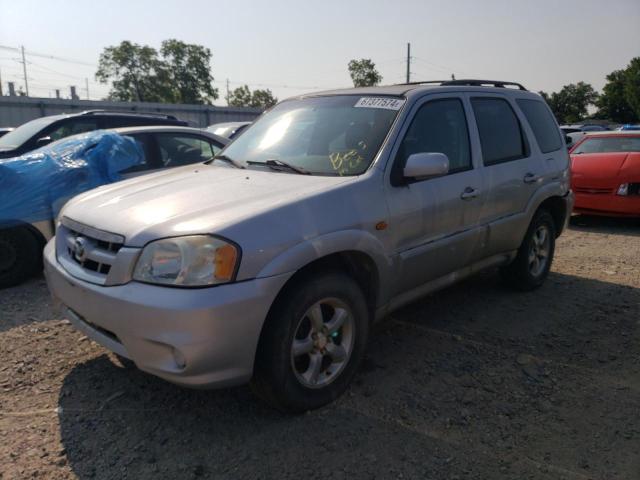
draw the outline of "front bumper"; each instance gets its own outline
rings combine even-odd
[[[577,213],[612,216],[640,217],[640,196],[636,195],[626,196],[621,196],[614,193],[608,194],[600,194],[576,193],[574,211]]]
[[[51,294],[60,303],[73,325],[95,341],[118,354],[133,360],[138,368],[176,384],[193,387],[210,388],[227,386],[245,383],[251,378],[255,354],[262,326],[271,304],[290,275],[286,274],[209,288],[195,289],[169,288],[133,282],[118,286],[99,286],[73,277],[57,262],[54,239],[47,244],[44,253],[45,274]]]

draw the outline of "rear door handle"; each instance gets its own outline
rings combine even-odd
[[[524,176],[523,181],[528,184],[537,182],[541,177],[540,176],[530,172]]]
[[[461,199],[465,200],[469,200],[475,198],[479,195],[479,190],[475,189],[471,187],[467,187],[462,193],[460,197]]]

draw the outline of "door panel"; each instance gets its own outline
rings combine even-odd
[[[481,174],[474,166],[471,145],[469,138],[466,107],[461,97],[449,96],[433,96],[414,107],[414,115],[405,132],[401,132],[399,144],[390,176],[392,181],[388,188],[387,197],[391,215],[390,220],[395,250],[398,256],[401,274],[394,293],[402,293],[434,279],[463,267],[471,262],[480,236],[478,221],[480,208],[483,198],[483,183]],[[451,170],[448,175],[405,184],[401,183],[402,169],[410,153],[433,152],[444,153],[449,157]]]
[[[479,136],[482,154],[483,169],[486,185],[486,199],[480,214],[480,222],[488,226],[488,237],[485,242],[482,256],[486,257],[518,248],[521,238],[511,232],[520,229],[522,218],[532,197],[538,188],[543,169],[539,156],[532,148],[524,127],[524,121],[520,116],[518,110],[508,97],[491,94],[473,94],[469,96],[473,111],[472,126]]]

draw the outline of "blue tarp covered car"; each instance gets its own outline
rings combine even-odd
[[[64,139],[20,157],[0,160],[0,288],[16,284],[33,274],[40,265],[42,244],[30,225],[54,219],[66,201],[78,194],[99,186],[122,180],[122,172],[144,162],[144,154],[140,146],[132,138],[106,131],[95,131]]]

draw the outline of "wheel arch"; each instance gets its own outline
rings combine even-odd
[[[270,322],[274,321],[273,313],[287,296],[289,291],[301,282],[311,277],[324,273],[344,273],[355,281],[362,291],[366,301],[369,314],[369,322],[373,321],[380,294],[381,284],[380,272],[377,264],[373,257],[367,253],[360,250],[348,249],[333,252],[310,261],[295,271],[280,289],[270,307],[262,326],[257,346],[259,346]]]
[[[559,237],[564,229],[567,217],[570,212],[567,212],[568,208],[566,200],[562,197],[558,196],[552,196],[541,202],[537,209],[538,210],[543,209],[549,212],[553,218],[556,238]]]
[[[0,232],[9,230],[14,229],[23,229],[29,231],[36,239],[43,248],[47,244],[47,240],[45,236],[39,228],[32,224],[21,221],[11,221],[7,222],[3,222],[0,226]]]

